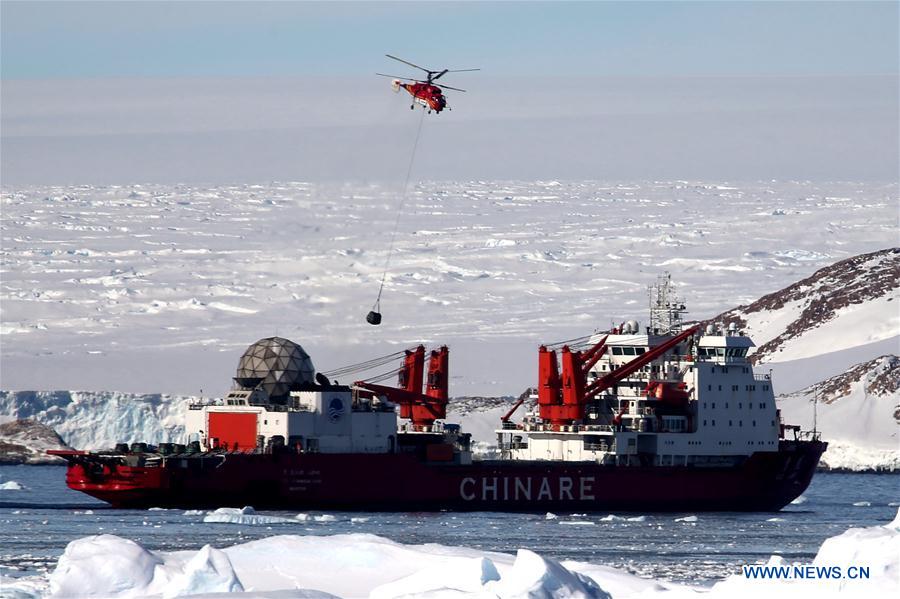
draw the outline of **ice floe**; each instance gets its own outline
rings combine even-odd
[[[893,596],[900,585],[900,514],[887,525],[852,529],[824,541],[812,563],[795,565],[827,566],[863,565],[869,568],[869,579],[830,579],[776,580],[733,575],[708,589],[644,579],[607,566],[571,561],[558,562],[522,548],[515,555],[439,545],[406,545],[370,534],[347,534],[327,536],[278,535],[221,549],[206,546],[196,551],[154,552],[131,540],[109,535],[87,537],[70,542],[49,578],[49,593],[40,593],[40,584],[13,581],[7,588],[15,597],[29,598],[48,594],[52,599],[87,597],[170,597],[194,594],[245,592],[240,596],[261,599],[332,597],[391,599],[403,597],[554,598],[685,597],[720,599],[861,596],[872,597]],[[765,565],[789,567],[793,564],[777,554]]]
[[[242,508],[231,508],[227,507],[219,508],[206,514],[202,521],[206,523],[219,523],[249,525],[267,525],[272,524],[295,523],[295,519],[257,514],[254,508],[247,506]]]

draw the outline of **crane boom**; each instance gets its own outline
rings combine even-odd
[[[696,325],[667,340],[661,344],[648,350],[643,354],[628,362],[617,369],[596,380],[588,386],[585,392],[586,398],[592,398],[611,386],[626,378],[648,363],[661,356],[669,350],[698,331],[700,326]]]

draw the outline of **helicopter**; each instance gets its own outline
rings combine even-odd
[[[438,114],[445,109],[450,109],[442,92],[442,88],[465,92],[465,90],[445,85],[439,87],[432,82],[448,73],[457,72],[479,71],[479,68],[454,70],[446,69],[437,71],[427,69],[400,58],[387,54],[387,57],[426,72],[426,80],[376,73],[378,75],[393,78],[392,89],[397,93],[401,88],[406,90],[412,97],[412,103],[409,109],[414,109],[416,103],[421,104],[429,113],[434,112]],[[403,80],[410,82],[404,84]]]

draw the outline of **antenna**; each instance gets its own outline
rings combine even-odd
[[[671,280],[671,274],[667,271],[658,276],[656,284],[648,287],[649,297],[650,325],[650,333],[658,335],[671,335],[679,333],[683,327],[683,315],[687,313],[684,303],[677,295],[675,288]]]
[[[818,394],[818,390],[814,388],[813,424],[813,437],[815,438],[817,431],[817,408]]]

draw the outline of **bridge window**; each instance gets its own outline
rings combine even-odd
[[[615,355],[623,355],[622,348],[617,346],[613,346],[612,349],[612,354]]]

